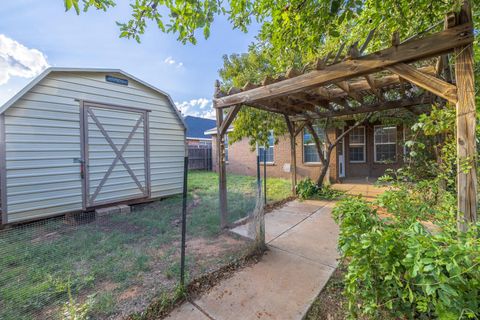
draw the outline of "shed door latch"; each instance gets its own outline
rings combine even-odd
[[[84,179],[85,175],[85,160],[84,160],[80,158],[74,158],[73,161],[75,163],[79,163],[80,165],[80,173],[81,179]]]

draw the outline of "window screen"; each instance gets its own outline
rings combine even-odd
[[[397,132],[397,128],[394,126],[375,126],[374,133],[375,155],[375,162],[392,162],[396,161],[396,154]]]
[[[361,126],[355,128],[350,131],[349,136],[349,162],[365,162],[365,127]]]
[[[304,128],[303,142],[304,162],[307,163],[316,163],[320,162],[320,161],[314,140],[308,129]],[[325,141],[325,134],[323,129],[318,127],[319,126],[313,126],[314,129],[318,136],[321,141],[321,142]]]

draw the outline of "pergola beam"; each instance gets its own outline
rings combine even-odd
[[[219,178],[219,198],[220,220],[220,225],[222,229],[227,228],[228,224],[227,197],[226,167],[225,164],[225,144],[224,135],[220,133],[220,128],[223,122],[223,111],[220,109],[216,109],[217,129],[216,143],[217,149],[217,155]]]
[[[223,135],[221,136],[225,135],[225,134],[241,108],[241,106],[237,105],[238,106],[234,106],[230,109],[222,123],[219,129],[219,134]]]
[[[388,70],[398,75],[402,78],[436,95],[453,103],[457,103],[457,90],[455,86],[438,78],[421,72],[409,65],[402,63],[401,63],[387,67]]]
[[[459,229],[465,231],[470,223],[475,223],[477,220],[477,187],[476,164],[477,157],[476,140],[476,115],[475,94],[474,71],[473,44],[471,43],[464,46],[455,48],[455,74],[458,98],[456,106],[457,166],[457,197],[459,214],[458,219]],[[467,23],[472,22],[471,9],[468,1],[465,1],[458,17],[460,23]]]
[[[330,118],[371,112],[388,110],[390,109],[405,108],[425,104],[431,103],[432,101],[428,99],[425,99],[425,96],[415,98],[411,99],[403,99],[392,101],[385,101],[367,105],[363,105],[359,107],[349,109],[345,109],[337,111],[321,112],[317,113],[315,118],[319,119],[326,118]],[[307,120],[304,118],[300,116],[294,118],[296,121]]]
[[[363,103],[363,99],[361,95],[360,95],[356,92],[351,90],[351,89],[348,82],[346,81],[341,81],[336,83],[335,83],[338,87],[344,91],[348,96],[360,103]]]
[[[214,99],[214,107],[219,108],[224,108],[238,104],[246,104],[263,99],[273,98],[302,91],[327,84],[336,82],[376,72],[398,63],[414,61],[428,58],[446,53],[457,47],[469,44],[473,42],[473,33],[471,23],[461,25],[433,34],[420,39],[412,40],[394,47],[389,48],[364,56],[353,59],[345,60],[336,64],[327,66],[322,70],[314,70],[308,73],[292,78],[228,96]]]
[[[289,131],[291,155],[291,166],[290,170],[291,174],[291,190],[293,195],[297,194],[296,193],[297,176],[296,171],[296,149],[295,136],[296,138],[295,131],[295,123],[290,120],[288,116],[284,115],[285,119],[288,130]]]

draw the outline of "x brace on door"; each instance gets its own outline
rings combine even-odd
[[[117,147],[114,143],[101,123],[91,109],[87,108],[88,113],[105,138],[116,155],[114,160],[94,192],[89,199],[89,203],[92,204],[98,195],[114,168],[118,161],[120,161],[143,194],[146,194],[145,188],[141,184],[124,158],[123,155],[124,152],[128,146],[132,138],[139,127],[144,121],[144,116],[142,113],[119,151]]]

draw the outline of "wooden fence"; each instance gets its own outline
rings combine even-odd
[[[189,161],[188,170],[201,170],[212,171],[212,146],[188,146],[188,153]]]

